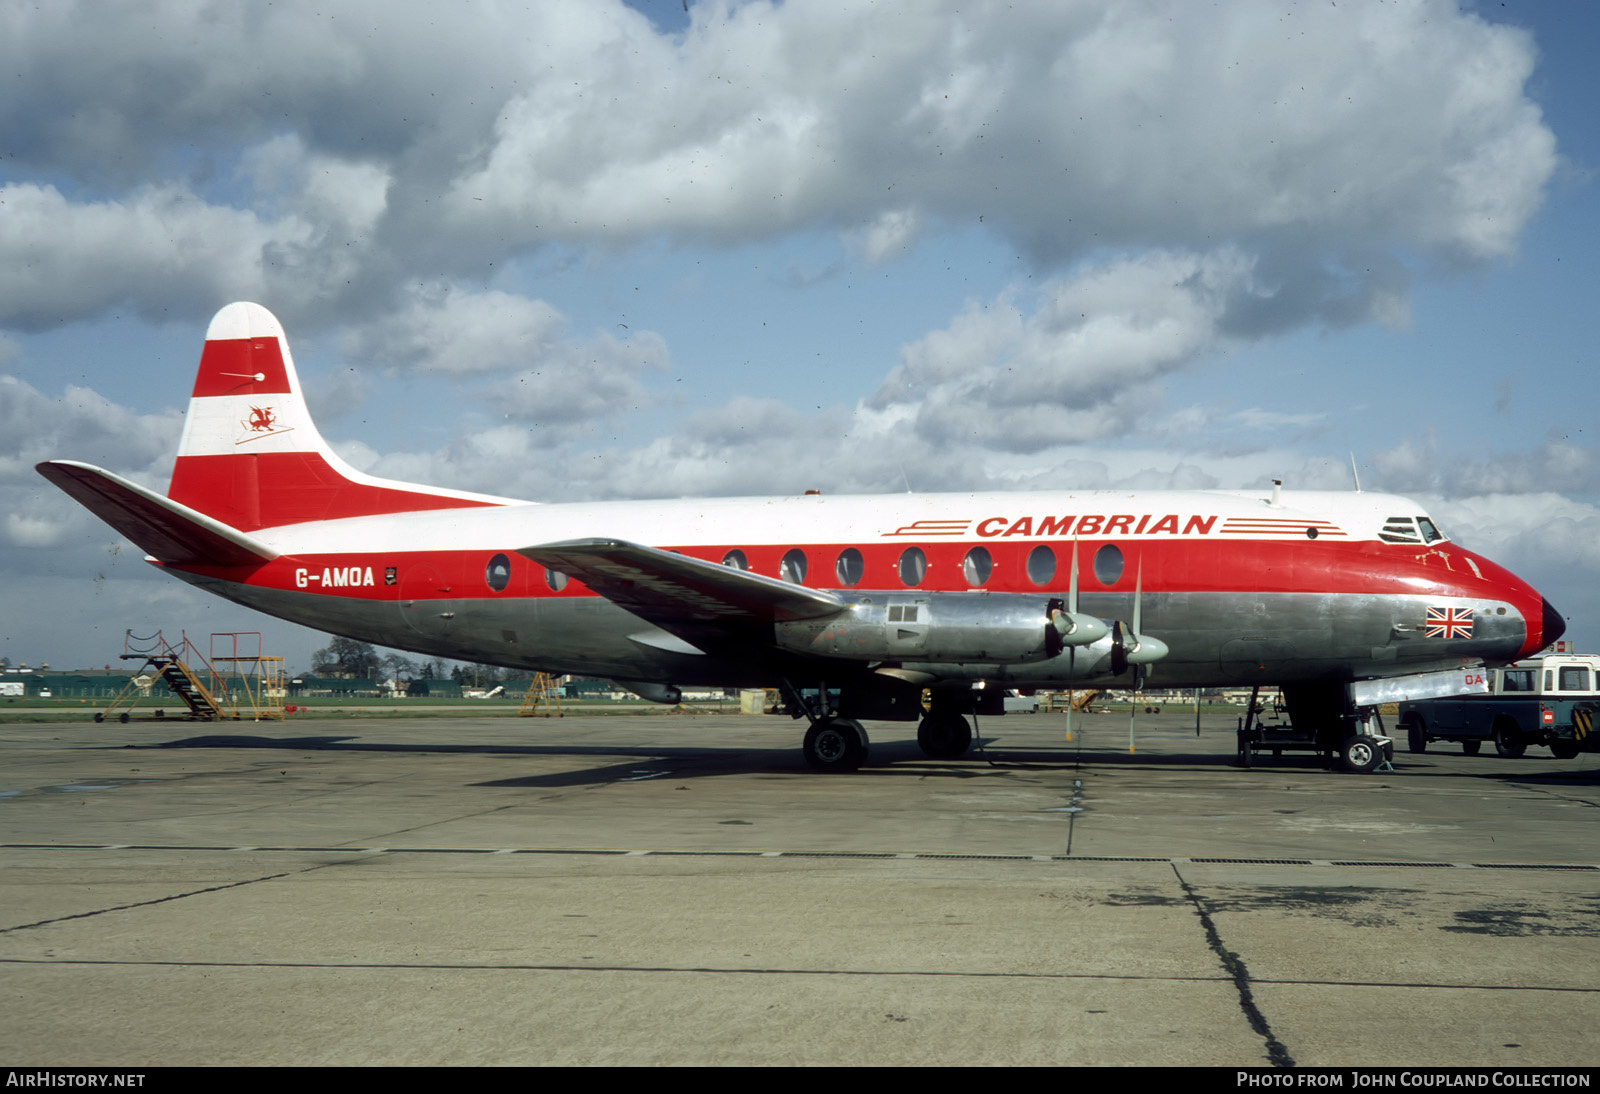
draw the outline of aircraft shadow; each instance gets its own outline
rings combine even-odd
[[[573,770],[526,775],[472,784],[487,787],[559,787],[664,777],[684,779],[741,775],[813,775],[791,741],[771,748],[634,745],[407,743],[377,742],[356,734],[283,737],[234,734],[212,734],[118,747],[141,749],[238,749],[559,758],[603,757],[610,762]],[[1007,748],[1002,740],[987,739],[960,760],[929,760],[912,741],[899,740],[873,743],[867,764],[852,777],[980,778],[996,769],[1238,768],[1233,753],[1162,750],[1130,753],[1108,748]],[[1406,778],[1476,778],[1552,787],[1589,788],[1596,782],[1595,768],[1539,771],[1531,765],[1514,770],[1472,771],[1452,763],[1448,768],[1396,755],[1397,774]],[[1309,752],[1257,758],[1250,770],[1265,772],[1323,770],[1323,758]]]

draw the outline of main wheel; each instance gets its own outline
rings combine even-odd
[[[868,748],[867,736],[860,723],[850,719],[831,718],[819,720],[811,726],[804,738],[803,751],[806,761],[813,769],[824,772],[846,772],[858,770],[866,759]]]
[[[1420,716],[1413,714],[1407,714],[1405,721],[1408,751],[1415,754],[1421,754],[1426,752],[1427,744],[1427,738],[1424,724]]]
[[[925,716],[918,725],[918,744],[926,756],[936,759],[954,759],[965,755],[971,744],[972,734],[970,725],[962,715],[951,712],[933,712]]]
[[[1497,752],[1504,757],[1513,758],[1520,757],[1525,753],[1526,743],[1522,738],[1520,729],[1514,721],[1508,718],[1502,718],[1494,725],[1494,741]]]
[[[1482,742],[1478,740],[1467,740],[1462,742],[1463,753],[1466,755],[1477,755],[1480,751]]]
[[[1355,736],[1346,739],[1340,746],[1339,759],[1344,768],[1352,773],[1367,774],[1375,770],[1383,756],[1382,747],[1376,739],[1365,736]]]
[[[1576,741],[1561,739],[1551,740],[1549,745],[1552,755],[1556,758],[1565,760],[1574,758],[1579,754],[1580,748]]]

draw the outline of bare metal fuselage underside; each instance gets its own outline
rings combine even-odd
[[[892,662],[869,663],[787,653],[772,646],[772,625],[751,624],[746,643],[735,641],[701,652],[602,597],[502,599],[356,600],[245,585],[173,570],[173,574],[226,599],[309,627],[422,654],[543,671],[704,686],[772,686],[776,674],[806,670],[806,677],[858,674],[889,666],[950,681],[983,681],[1025,687],[1132,682],[1131,674],[1112,676],[1110,639],[1030,663],[920,662],[914,647]],[[1475,634],[1458,642],[1416,641],[1401,620],[1418,617],[1441,597],[1367,594],[1166,592],[1143,594],[1144,628],[1163,637],[1171,653],[1143,673],[1150,687],[1245,685],[1395,675],[1457,665],[1464,660],[1510,661],[1526,639],[1524,622],[1516,611],[1479,611]],[[1082,596],[1082,611],[1108,619],[1130,617],[1132,595],[1101,593]],[[904,590],[859,593],[891,603],[918,601]],[[999,603],[1009,595],[972,593]]]

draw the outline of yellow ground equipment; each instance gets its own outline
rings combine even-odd
[[[519,711],[519,716],[563,717],[560,688],[549,674],[538,672],[531,682]]]
[[[186,718],[197,720],[284,718],[285,682],[283,658],[262,656],[260,633],[212,633],[209,659],[183,632],[178,644],[167,643],[160,631],[146,639],[126,631],[123,660],[142,661],[141,667],[109,705],[93,717],[99,723],[115,716],[122,722],[129,722],[135,707],[149,696],[156,677],[164,681],[170,693],[187,708]],[[154,717],[165,718],[165,708],[156,708]]]

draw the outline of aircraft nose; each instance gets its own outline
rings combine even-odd
[[[1566,628],[1564,620],[1560,614],[1547,599],[1541,597],[1542,609],[1541,633],[1542,645],[1538,648],[1543,648],[1557,641],[1564,633]]]

